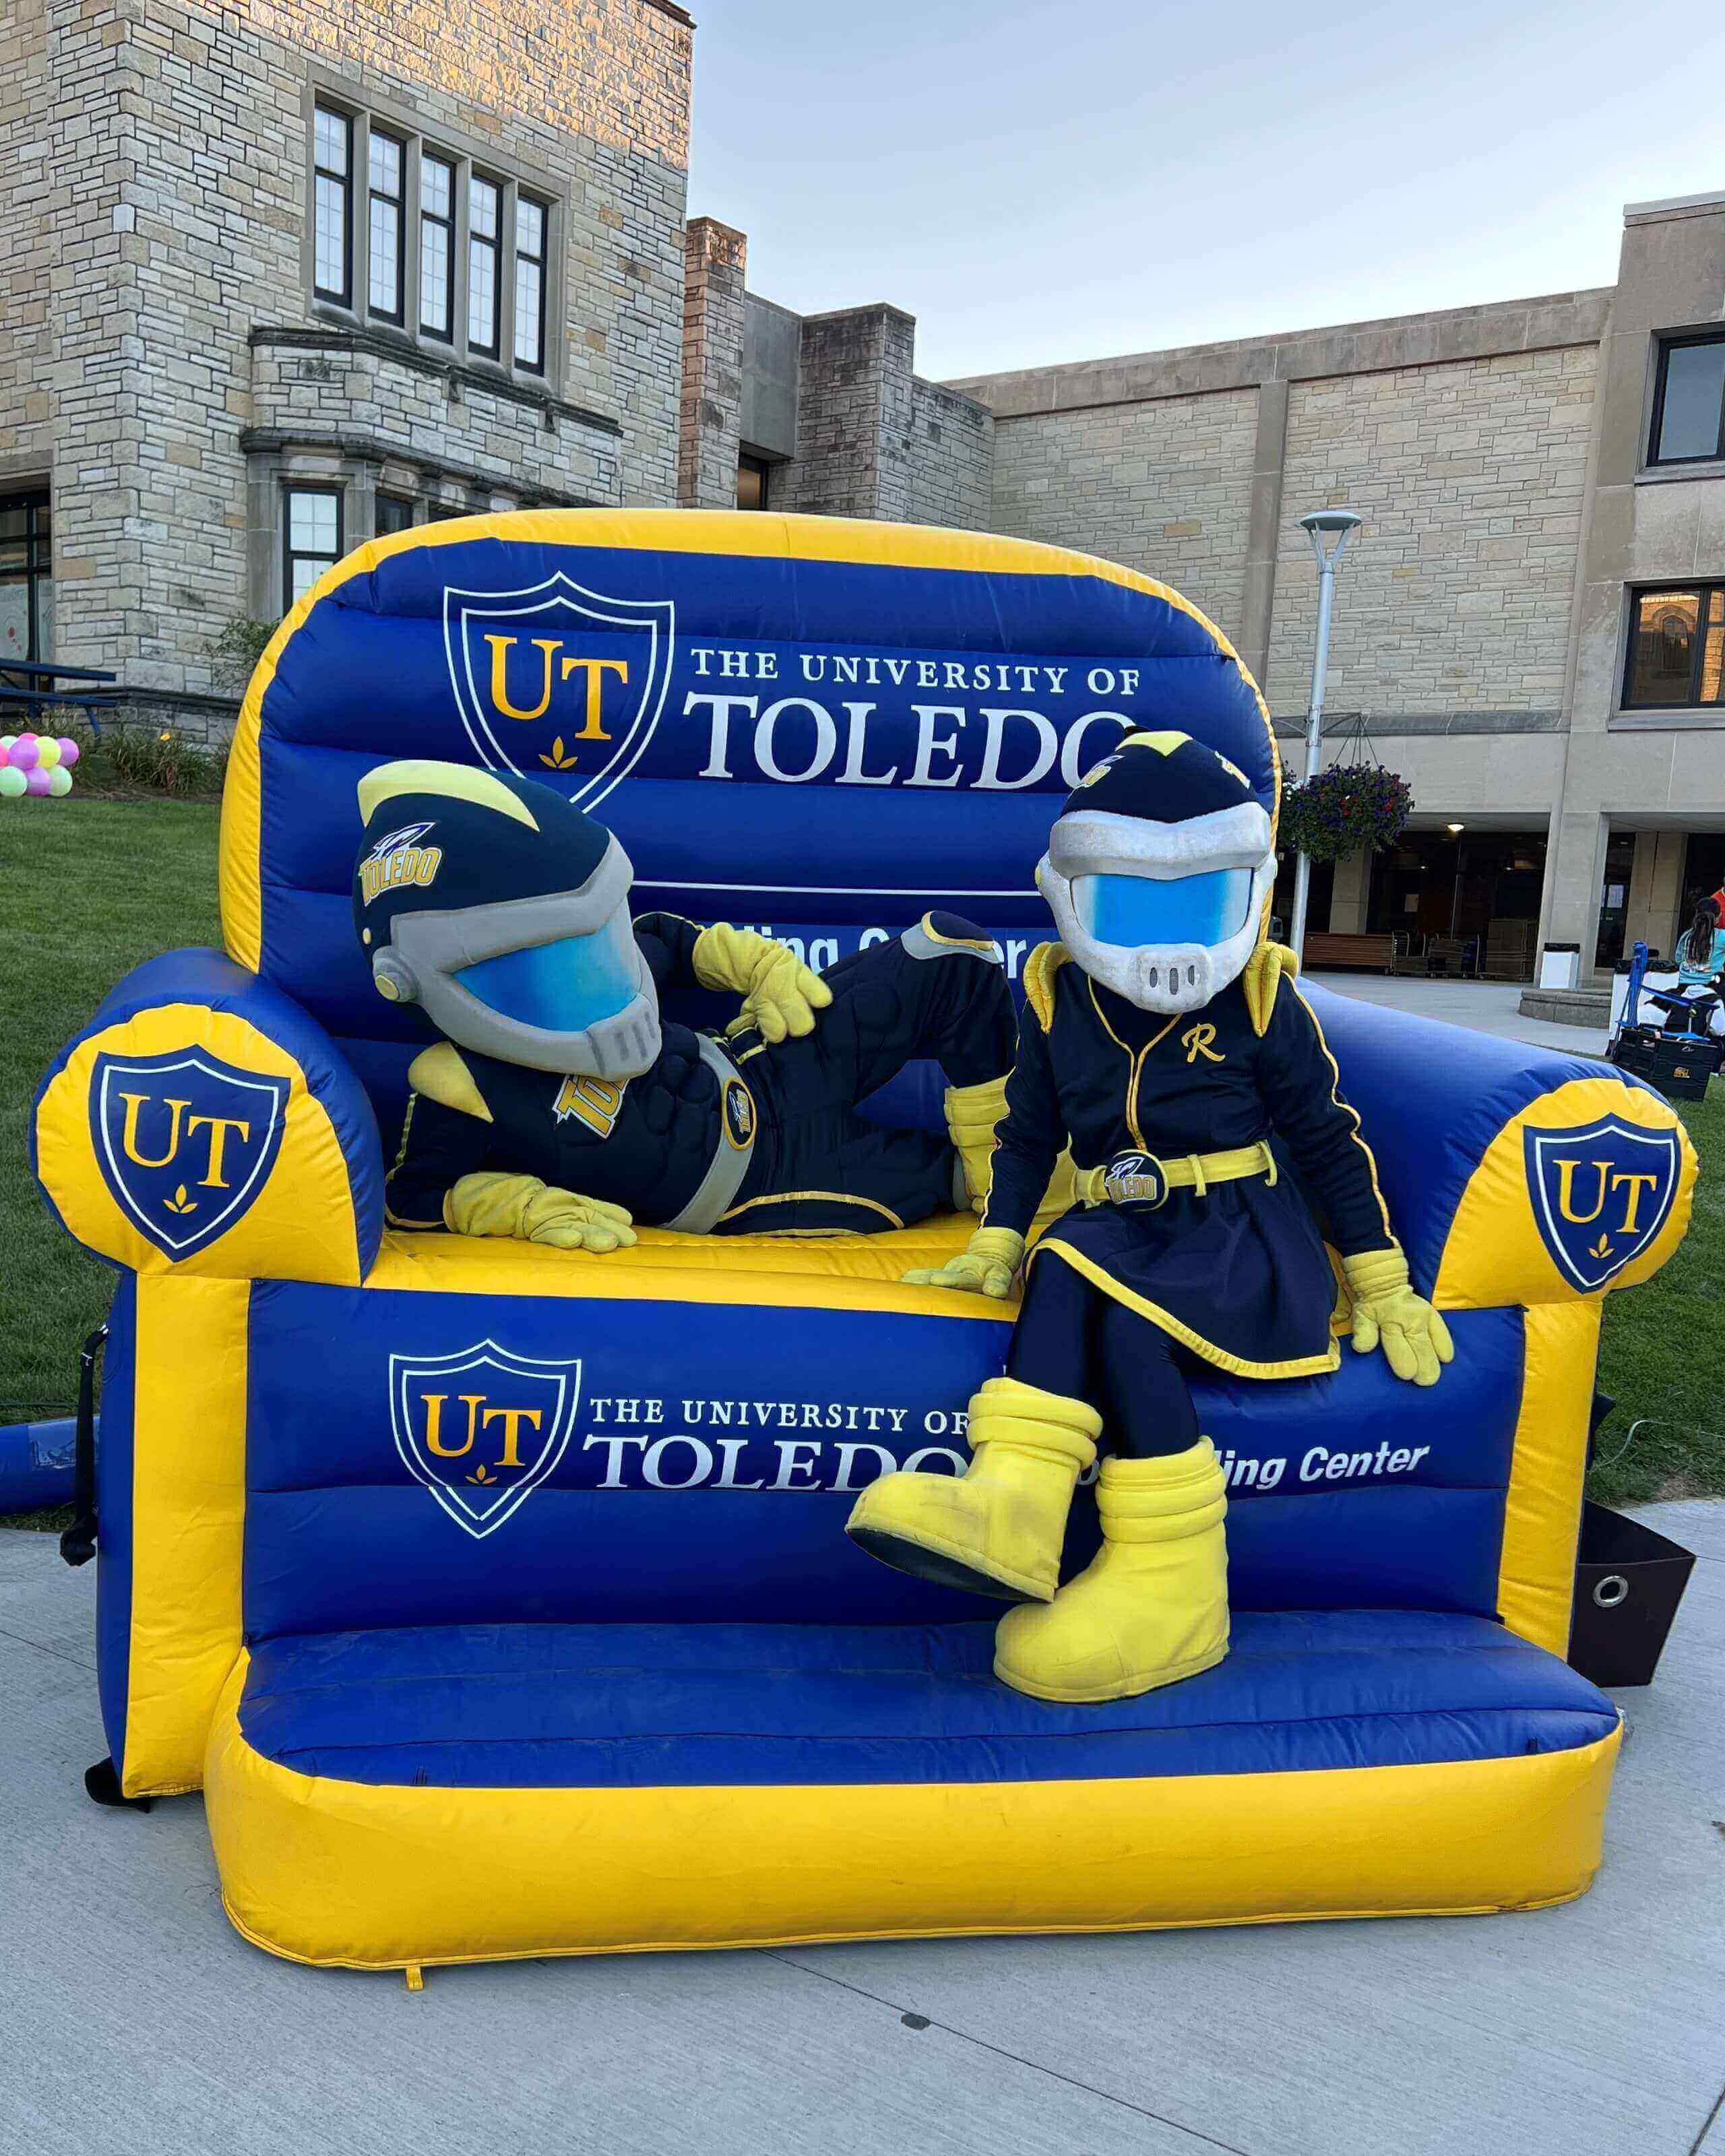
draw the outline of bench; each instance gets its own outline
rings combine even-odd
[[[1312,969],[1365,969],[1388,973],[1393,969],[1397,954],[1393,934],[1323,931],[1307,932],[1302,956],[1306,965]]]

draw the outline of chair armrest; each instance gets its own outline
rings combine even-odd
[[[372,1104],[341,1053],[315,1019],[286,995],[213,949],[172,952],[138,967],[110,993],[87,1026],[62,1052],[39,1088],[32,1118],[32,1165],[53,1212],[71,1235],[104,1259],[136,1271],[237,1278],[266,1277],[348,1284],[362,1281],[375,1257],[382,1232],[383,1162]]]
[[[1686,1232],[1697,1169],[1695,1152],[1671,1105],[1638,1079],[1593,1057],[1480,1034],[1301,983],[1338,1065],[1343,1091],[1359,1115],[1393,1221],[1418,1283],[1450,1308],[1568,1301],[1640,1282],[1660,1269]]]

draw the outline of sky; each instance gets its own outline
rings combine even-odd
[[[1725,12],[1661,0],[1569,0],[1563,6],[1443,0],[1432,6],[1178,0],[691,0],[697,23],[690,207],[748,234],[750,289],[803,313],[886,299],[918,316],[917,372],[937,379],[1570,290],[1614,282],[1624,203],[1725,188]]]

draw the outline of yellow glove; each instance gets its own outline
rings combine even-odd
[[[1454,1360],[1453,1343],[1446,1324],[1431,1304],[1412,1290],[1405,1258],[1399,1248],[1343,1257],[1342,1263],[1353,1302],[1353,1347],[1363,1354],[1380,1345],[1395,1377],[1427,1388],[1438,1383],[1440,1365]]]
[[[726,1029],[729,1034],[754,1025],[769,1044],[809,1034],[814,1030],[815,1012],[831,1004],[832,990],[786,946],[724,922],[706,927],[693,947],[692,961],[697,981],[709,989],[730,989],[743,993],[742,1010]]]
[[[939,1268],[915,1270],[902,1276],[903,1283],[970,1291],[999,1299],[1009,1296],[1025,1247],[1025,1239],[1016,1232],[1002,1229],[981,1228],[973,1232],[965,1251]]]
[[[462,1177],[446,1194],[444,1209],[446,1226],[457,1234],[516,1239],[562,1249],[606,1252],[633,1245],[638,1241],[629,1212],[617,1205],[565,1191],[532,1176],[485,1170]]]

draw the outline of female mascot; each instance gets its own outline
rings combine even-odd
[[[1008,1296],[1059,1151],[1070,1136],[1083,1205],[1060,1218],[1035,1245],[1006,1366],[970,1402],[966,1476],[896,1472],[864,1491],[847,1530],[872,1555],[944,1584],[1024,1600],[998,1627],[995,1673],[1019,1690],[1055,1701],[1098,1701],[1139,1694],[1215,1666],[1229,1647],[1224,1477],[1210,1440],[1200,1434],[1188,1379],[1200,1362],[1246,1380],[1303,1376],[1335,1369],[1334,1280],[1313,1215],[1271,1150],[1274,1133],[1324,1217],[1348,1281],[1356,1350],[1381,1345],[1396,1376],[1430,1386],[1453,1353],[1444,1321],[1413,1289],[1378,1188],[1374,1164],[1312,1009],[1291,984],[1288,954],[1262,939],[1276,866],[1271,819],[1235,765],[1181,732],[1132,734],[1067,798],[1037,875],[1063,939],[1034,951],[984,1221],[963,1255],[910,1281]],[[1101,1553],[1065,1587],[1058,1573],[1071,1495],[1100,1448]]]

